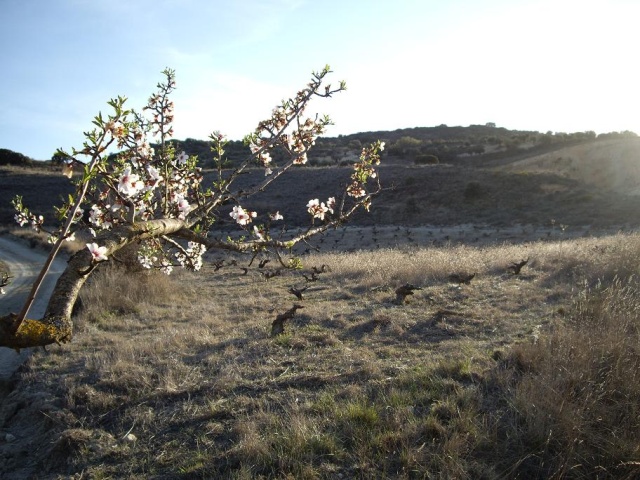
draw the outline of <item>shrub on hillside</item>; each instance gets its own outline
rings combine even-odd
[[[481,198],[485,195],[485,189],[481,183],[476,181],[470,181],[466,186],[463,194],[465,201],[471,202],[477,200]]]
[[[7,149],[2,148],[0,151],[0,165],[9,165],[28,166],[32,165],[32,159],[20,153]]]
[[[426,154],[422,154],[417,156],[414,158],[414,164],[419,165],[434,165],[439,163],[439,159],[436,155]]]

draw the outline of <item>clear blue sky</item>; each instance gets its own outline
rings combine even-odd
[[[0,61],[0,148],[8,148],[37,159],[49,159],[57,147],[79,147],[95,113],[107,111],[106,100],[121,94],[129,97],[131,107],[141,108],[167,66],[177,70],[175,137],[205,139],[212,130],[219,130],[238,140],[244,136],[283,98],[293,95],[308,79],[311,72],[329,64],[335,72],[333,79],[346,81],[349,90],[313,108],[331,115],[335,122],[328,135],[419,126],[483,124],[489,122],[512,129],[570,132],[592,130],[599,132],[630,130],[640,133],[639,1],[633,0],[339,0],[0,0]]]

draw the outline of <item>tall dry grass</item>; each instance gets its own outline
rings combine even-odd
[[[525,271],[532,269],[548,273],[553,281],[563,280],[574,281],[587,280],[591,282],[599,280],[609,281],[616,277],[624,278],[640,270],[640,257],[636,254],[640,248],[640,238],[633,235],[618,234],[599,238],[594,237],[552,242],[530,242],[479,247],[464,245],[424,248],[413,248],[362,250],[356,252],[319,254],[313,257],[316,264],[325,263],[331,265],[335,273],[341,276],[345,282],[357,283],[364,288],[408,282],[418,285],[427,285],[445,281],[451,273],[476,273],[481,276],[503,274],[512,263],[528,258],[530,262]]]
[[[570,316],[534,342],[516,346],[507,360],[507,376],[502,378],[502,387],[510,404],[510,422],[502,426],[509,437],[509,449],[518,456],[509,458],[510,474],[526,478],[532,476],[554,478],[637,478],[640,474],[640,338],[640,292],[636,276],[622,280],[617,278],[580,291]]]

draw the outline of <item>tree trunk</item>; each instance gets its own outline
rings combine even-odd
[[[26,319],[16,328],[17,315],[11,314],[0,318],[0,346],[17,349],[64,343],[71,340],[73,332],[71,313],[81,288],[96,265],[88,249],[83,249],[72,256],[68,263],[67,267],[58,280],[47,306],[43,319]],[[149,238],[173,234],[188,226],[184,221],[177,219],[161,219],[118,227],[111,231],[105,231],[96,238],[96,243],[107,248],[106,256],[110,256],[128,244]]]

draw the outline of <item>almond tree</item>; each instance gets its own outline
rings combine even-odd
[[[325,82],[330,70],[326,66],[322,71],[313,73],[311,81],[293,97],[275,107],[270,118],[259,123],[254,132],[244,139],[252,153],[241,165],[233,169],[224,169],[225,137],[217,131],[210,135],[216,171],[216,180],[205,185],[198,159],[176,151],[172,141],[173,104],[170,97],[176,86],[174,70],[165,69],[164,78],[141,112],[125,109],[126,98],[119,97],[108,102],[112,113],[95,117],[93,130],[86,132],[83,147],[67,152],[61,150],[55,155],[63,160],[63,172],[71,178],[79,172],[75,193],[62,205],[56,209],[59,225],[55,230],[45,228],[44,218],[29,211],[19,195],[13,200],[17,223],[48,232],[53,246],[47,261],[22,311],[0,318],[0,345],[17,349],[71,341],[73,330],[71,312],[80,289],[97,265],[113,258],[114,253],[135,242],[140,263],[147,268],[157,268],[168,274],[179,265],[197,271],[202,267],[202,255],[208,250],[220,250],[252,254],[268,251],[285,267],[295,268],[300,260],[286,257],[295,244],[343,223],[360,208],[369,209],[372,197],[381,189],[374,166],[379,164],[383,143],[378,142],[364,148],[348,183],[342,187],[342,194],[325,200],[310,199],[306,206],[310,216],[310,225],[306,230],[290,233],[282,229],[277,236],[271,236],[271,225],[284,219],[280,212],[254,212],[242,206],[247,198],[259,194],[290,169],[306,163],[309,150],[331,122],[327,116],[305,117],[305,111],[313,98],[327,98],[345,89],[344,81],[334,88]],[[73,255],[55,287],[42,319],[29,319],[27,315],[39,286],[62,243],[81,230],[88,230],[94,237],[87,247]],[[232,219],[245,234],[238,238],[218,239],[210,236],[225,218]],[[257,168],[265,170],[263,179],[249,189],[238,189],[235,182],[241,175]],[[277,150],[281,159],[277,165],[272,156]]]

